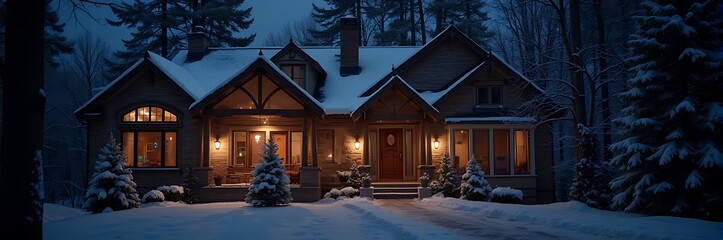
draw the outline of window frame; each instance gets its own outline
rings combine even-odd
[[[475,99],[476,108],[499,108],[503,107],[504,103],[504,86],[500,85],[479,85],[481,86],[476,86],[476,90]],[[494,102],[495,98],[493,98],[493,88],[499,88],[499,102]],[[486,96],[485,103],[483,103],[480,97],[480,91],[484,91]]]
[[[141,104],[126,108],[126,110],[121,112],[117,112],[117,128],[120,133],[121,139],[124,137],[124,133],[133,133],[133,156],[127,156],[129,164],[125,166],[129,168],[148,169],[171,168],[178,169],[180,165],[180,161],[181,157],[179,147],[181,135],[182,114],[174,109],[158,104]],[[137,162],[138,148],[138,132],[160,132],[163,140],[161,146],[161,162],[160,166],[138,166]],[[175,133],[175,158],[175,166],[166,166],[166,142],[165,144],[166,133],[170,132]],[[144,108],[149,108],[149,121],[138,121],[138,110]],[[162,110],[160,114],[162,121],[150,121],[151,109],[154,108]],[[131,112],[135,112],[135,121],[126,121],[124,117]],[[175,117],[175,121],[165,121],[166,113],[170,113]],[[123,140],[121,141],[121,148],[123,151]]]
[[[454,131],[468,131],[471,135],[465,140],[469,141],[467,151],[470,155],[475,154],[473,151],[475,143],[474,138],[471,133],[477,130],[487,130],[489,162],[489,172],[484,172],[488,176],[536,176],[535,169],[535,165],[536,161],[534,148],[535,144],[534,127],[520,124],[511,126],[499,124],[487,124],[483,125],[450,125],[447,132],[450,144],[457,141],[454,137]],[[507,154],[510,158],[507,162],[508,174],[499,174],[495,173],[494,152],[494,131],[508,131],[507,145],[508,145]],[[528,146],[527,151],[527,162],[528,169],[527,173],[515,173],[515,169],[517,162],[515,147],[515,131],[527,131],[527,142]],[[451,144],[449,151],[453,153],[457,152],[455,144]],[[454,159],[455,155],[450,156]]]
[[[306,88],[306,78],[307,73],[306,64],[296,63],[286,63],[284,64],[280,64],[280,68],[282,72],[286,73],[284,70],[285,67],[290,67],[290,70],[291,76],[288,76],[292,81],[299,85],[302,89]],[[303,74],[299,77],[295,74],[295,67],[299,67],[299,69],[302,69]],[[299,80],[301,81],[296,81]]]

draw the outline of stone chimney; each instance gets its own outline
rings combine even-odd
[[[195,26],[194,31],[187,34],[188,50],[187,61],[194,61],[202,59],[206,53],[210,44],[208,36],[205,30],[202,26]]]
[[[340,18],[340,76],[357,75],[361,72],[361,68],[359,65],[359,47],[360,43],[359,38],[359,23],[358,18],[350,16]]]

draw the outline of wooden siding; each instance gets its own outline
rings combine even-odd
[[[437,91],[448,85],[478,64],[482,62],[481,57],[454,37],[446,40],[422,59],[417,62],[410,68],[401,74],[402,78],[410,84],[415,89],[420,92],[425,91]]]
[[[201,167],[201,148],[200,144],[201,134],[201,123],[193,119],[187,111],[188,107],[193,101],[182,89],[169,79],[157,72],[150,70],[140,75],[137,79],[126,79],[126,84],[120,88],[108,99],[100,105],[101,119],[88,120],[89,131],[88,152],[88,166],[87,170],[91,177],[94,170],[94,164],[102,147],[106,145],[111,131],[119,144],[122,136],[119,123],[125,111],[140,106],[150,104],[158,104],[167,108],[176,114],[181,125],[177,133],[177,167],[170,170],[135,170],[134,177],[139,189],[152,189],[165,184],[182,184],[183,178],[182,169],[188,166]],[[206,184],[204,177],[198,184]],[[205,172],[198,172],[199,176],[205,176]]]
[[[535,172],[537,176],[537,203],[550,203],[554,201],[554,194],[555,190],[554,181],[553,156],[553,148],[551,126],[547,124],[541,124],[536,127],[535,132]]]

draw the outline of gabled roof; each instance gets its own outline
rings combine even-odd
[[[270,60],[273,62],[275,62],[288,53],[292,51],[299,54],[308,61],[312,63],[311,66],[321,74],[321,78],[325,78],[327,75],[327,73],[321,65],[314,58],[310,56],[303,50],[296,45],[293,41],[289,41],[287,45],[276,53]]]
[[[244,68],[236,75],[222,83],[192,104],[190,108],[191,115],[199,113],[208,106],[219,101],[230,92],[234,90],[236,86],[240,84],[247,79],[257,74],[261,71],[269,76],[270,79],[279,85],[293,97],[314,113],[320,116],[324,116],[324,110],[320,107],[320,103],[315,99],[311,95],[296,84],[274,64],[262,55],[259,55],[256,59]]]
[[[130,76],[133,76],[148,68],[154,68],[163,73],[192,98],[195,100],[199,97],[198,92],[194,90],[199,88],[200,84],[184,69],[176,65],[162,57],[152,52],[146,52],[144,58],[140,59],[95,95],[82,106],[75,111],[75,114],[78,115],[88,110],[87,107],[112,93],[112,89],[117,89],[123,82],[128,81]]]
[[[435,119],[438,117],[439,111],[431,105],[428,102],[421,98],[417,91],[415,90],[408,84],[398,75],[395,75],[387,81],[364,102],[361,106],[351,113],[351,118],[354,120],[358,119],[371,105],[383,95],[383,93],[395,88],[401,91],[403,94],[411,99],[419,106],[429,115]]]
[[[398,72],[391,71],[381,79],[388,79],[399,72],[403,72],[413,65],[418,61],[422,59],[447,40],[451,38],[455,37],[472,50],[475,54],[479,55],[483,59],[490,55],[489,53],[483,49],[476,43],[462,32],[456,27],[453,25],[448,27],[413,55],[406,60],[394,69]],[[369,96],[379,88],[385,82],[380,80],[361,94],[361,96]]]

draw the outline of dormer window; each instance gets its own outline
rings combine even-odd
[[[282,64],[281,66],[281,70],[298,85],[302,88],[305,88],[305,79],[306,75],[305,70],[305,65],[303,64]]]
[[[483,86],[477,88],[477,107],[488,106],[492,105],[497,106],[502,105],[502,97],[503,93],[501,86]]]

